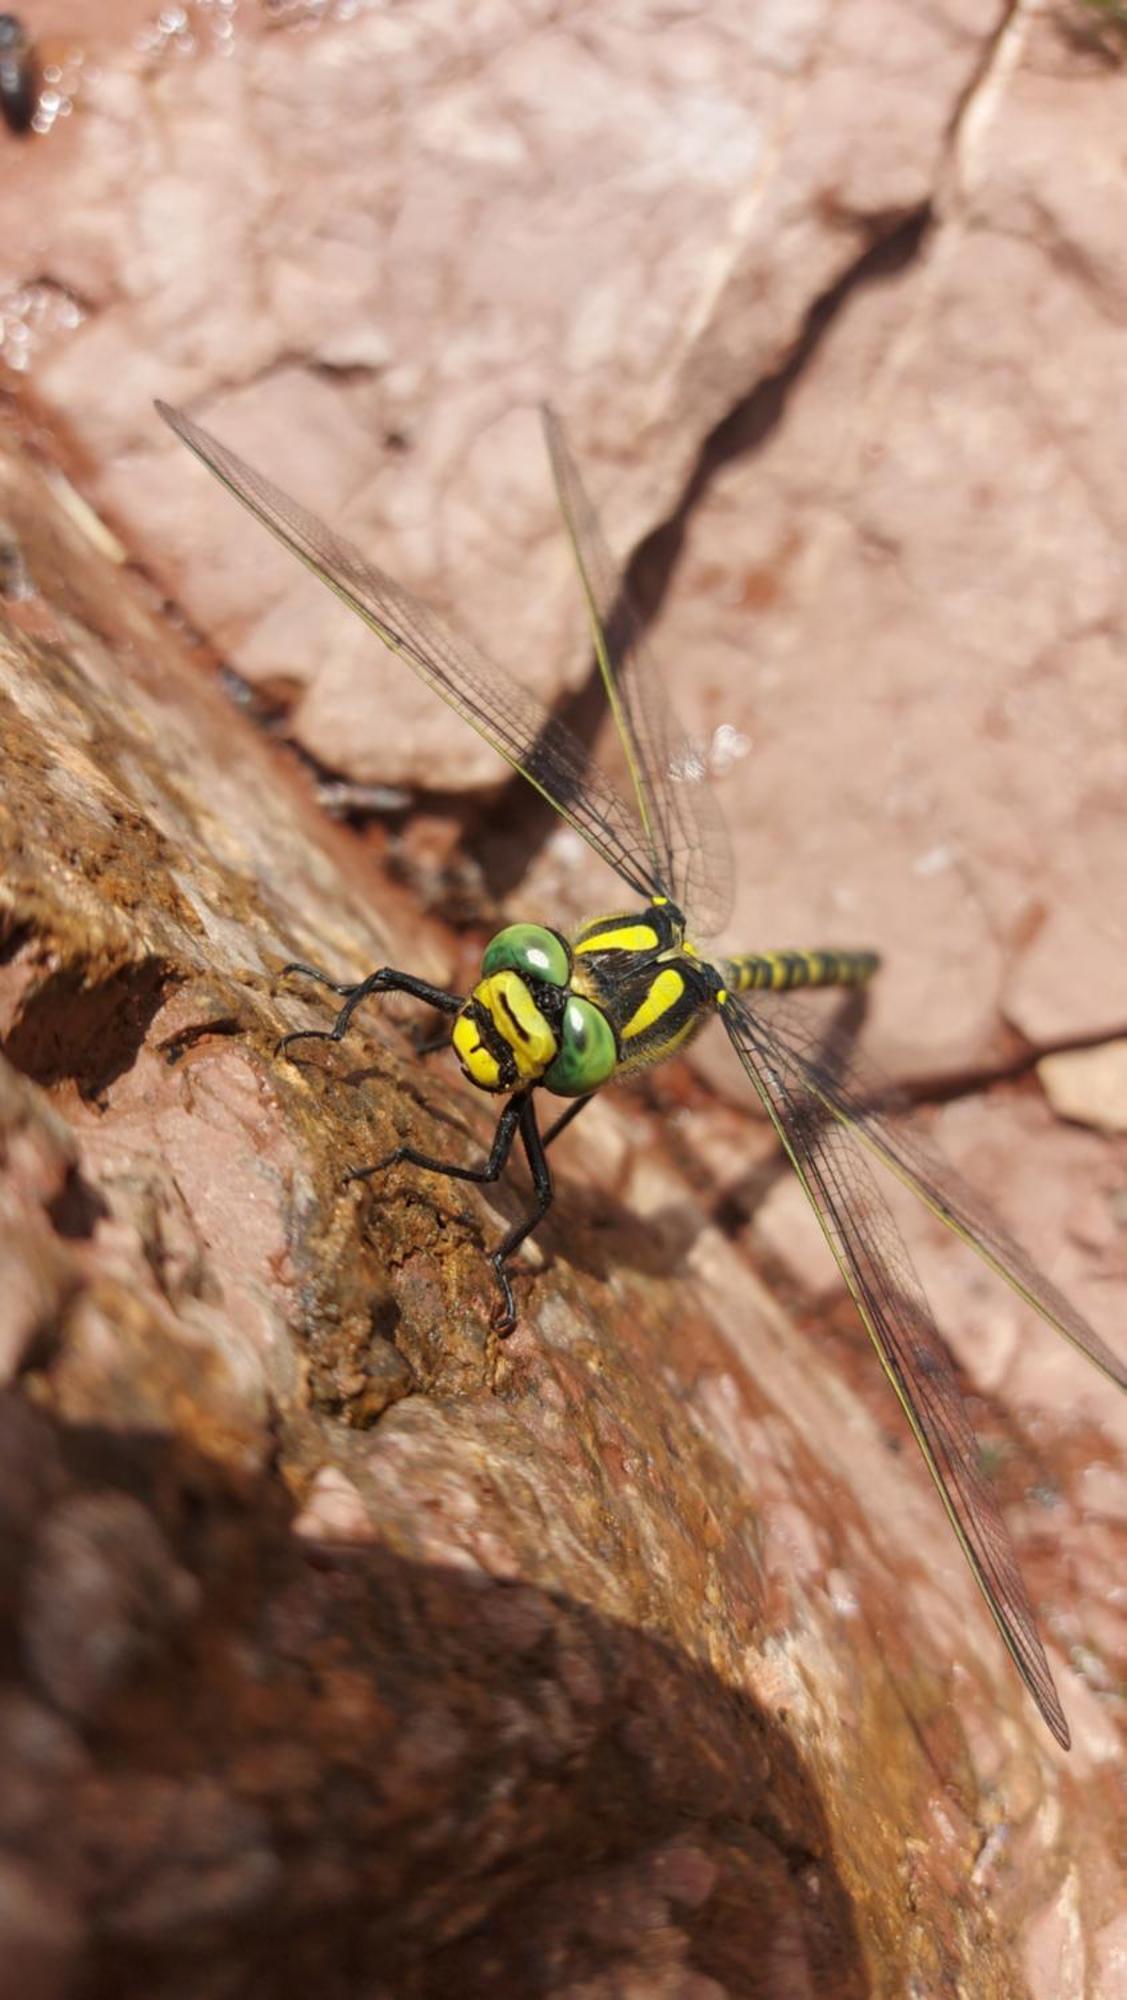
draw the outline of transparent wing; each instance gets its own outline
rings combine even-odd
[[[157,412],[238,500],[368,624],[371,629],[547,799],[641,900],[671,891],[640,828],[636,815],[593,766],[579,741],[529,692],[464,639],[455,636],[427,606],[183,413],[157,402]]]
[[[951,1363],[898,1230],[850,1127],[831,1114],[803,1059],[738,1000],[730,1000],[722,1011],[729,1035],[794,1167],[909,1422],[971,1568],[1016,1667],[1056,1739],[1067,1749],[1069,1733],[1010,1537],[979,1462],[978,1448]]]
[[[652,873],[658,876],[699,937],[715,936],[731,913],[733,873],[728,837],[703,757],[678,724],[656,665],[643,647],[639,617],[631,604],[555,412],[544,408],[542,418],[559,502],[587,600],[594,650],[628,766]]]
[[[965,1183],[946,1159],[918,1135],[895,1122],[904,1101],[893,1085],[860,1065],[844,1040],[801,1017],[795,1009],[781,1010],[770,1018],[770,1038],[800,1066],[808,1089],[834,1118],[848,1125],[874,1154],[999,1277],[1116,1384],[1127,1390],[1127,1366],[1039,1267],[978,1194]]]

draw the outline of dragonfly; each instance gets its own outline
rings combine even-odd
[[[593,652],[629,777],[617,790],[556,715],[359,551],[183,413],[158,402],[158,413],[224,486],[540,793],[616,874],[630,897],[624,908],[569,932],[534,922],[510,923],[488,942],[474,989],[464,996],[387,966],[349,984],[298,960],[283,969],[327,988],[342,1001],[331,1026],[287,1033],[281,1051],[312,1040],[342,1041],[360,1004],[377,994],[403,992],[450,1017],[452,1047],[469,1082],[502,1102],[488,1159],[476,1168],[441,1160],[404,1145],[346,1178],[367,1179],[399,1164],[482,1185],[501,1178],[519,1135],[532,1177],[534,1205],[490,1253],[500,1297],[494,1325],[503,1334],[517,1324],[510,1261],[552,1206],[553,1184],[546,1149],[601,1090],[683,1049],[708,1021],[718,1016],[816,1216],[926,1463],[967,1561],[1014,1665],[1056,1740],[1067,1750],[1069,1730],[1008,1530],[985,1472],[951,1359],[872,1167],[888,1168],[999,1277],[1122,1389],[1127,1368],[997,1219],[923,1138],[889,1114],[885,1095],[859,1072],[843,1038],[815,1030],[796,998],[800,989],[864,989],[879,966],[876,952],[833,948],[709,956],[700,941],[718,934],[731,911],[732,856],[706,762],[678,722],[557,416],[546,408],[541,415],[556,493],[586,607]],[[537,1111],[541,1091],[568,1106],[544,1132]]]

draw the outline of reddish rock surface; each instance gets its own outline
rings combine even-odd
[[[23,9],[58,73],[48,132],[4,142],[0,192],[0,846],[0,1241],[0,1968],[27,2000],[237,1996],[902,1996],[1115,2000],[1123,1988],[1124,1415],[1121,1399],[933,1225],[902,1208],[996,1476],[1074,1732],[1063,1757],[1020,1692],[865,1340],[721,1043],[597,1106],[559,1146],[559,1208],[520,1273],[521,1327],[494,1340],[481,1249],[523,1205],[519,1175],[490,1197],[400,1170],[385,1189],[341,1189],[340,1171],[403,1140],[468,1159],[488,1140],[490,1107],[411,1049],[404,1006],[368,1009],[345,1047],[299,1071],[272,1056],[278,1034],[324,1016],[277,973],[295,955],[350,973],[388,960],[463,985],[497,910],[578,914],[607,901],[606,881],[439,705],[242,520],[155,423],[150,395],[179,399],[458,618],[588,733],[600,722],[531,403],[560,405],[616,542],[633,571],[688,721],[714,759],[741,863],[734,942],[877,944],[887,957],[863,1036],[919,1096],[923,1124],[1122,1352],[1127,1300],[1127,1150],[1094,1059],[1054,1078],[1053,1057],[1121,1038],[1127,1024],[1123,687],[1127,79],[1109,10],[1021,5],[627,8],[117,5]],[[279,730],[335,775],[432,795],[362,838],[328,821]],[[126,548],[216,651],[170,634]],[[217,656],[241,675],[242,712],[213,670]]]

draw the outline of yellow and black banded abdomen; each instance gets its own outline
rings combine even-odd
[[[867,982],[879,968],[879,956],[874,952],[827,949],[818,951],[780,951],[745,955],[725,960],[721,968],[727,987],[735,993],[756,990],[780,992],[804,988],[859,987]]]

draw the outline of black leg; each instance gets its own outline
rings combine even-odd
[[[351,1169],[344,1176],[345,1183],[367,1179],[393,1165],[405,1163],[455,1179],[481,1184],[493,1182],[499,1178],[508,1160],[526,1099],[520,1094],[509,1099],[499,1118],[488,1160],[482,1168],[467,1168],[445,1162],[424,1154],[409,1146],[399,1146],[380,1161],[366,1167]]]
[[[373,1165],[347,1171],[344,1182],[367,1179],[396,1164],[407,1164],[451,1178],[482,1185],[497,1181],[506,1165],[519,1128],[534,1185],[535,1207],[530,1215],[508,1232],[488,1258],[501,1294],[501,1308],[494,1322],[495,1331],[504,1335],[516,1327],[517,1315],[510,1279],[504,1265],[542,1220],[553,1200],[552,1180],[537,1123],[531,1090],[511,1096],[499,1117],[489,1157],[482,1168],[461,1167],[425,1154],[410,1146],[401,1146]],[[570,1109],[560,1124],[572,1118],[586,1098]]]
[[[508,1160],[517,1130],[521,1129],[531,1166],[533,1162],[525,1122],[529,1118],[538,1153],[539,1140],[529,1094],[523,1092],[509,1099],[499,1118],[488,1160],[482,1168],[468,1168],[444,1162],[408,1146],[400,1146],[382,1160],[366,1167],[349,1170],[344,1177],[346,1183],[366,1179],[396,1164],[405,1163],[451,1178],[479,1184],[494,1183],[500,1176]],[[510,1332],[517,1321],[510,1283],[499,1262],[534,1227],[543,1208],[531,1220],[510,1235],[490,1260],[502,1292],[505,1310],[503,1320],[497,1323],[497,1331]],[[545,1207],[551,1198],[551,1183],[548,1179]],[[540,1153],[540,1160],[545,1176],[548,1170]]]
[[[531,1214],[507,1233],[489,1258],[502,1298],[501,1310],[493,1322],[495,1331],[501,1335],[511,1332],[517,1323],[516,1307],[506,1263],[544,1218],[553,1200],[553,1185],[532,1097],[530,1093],[512,1103],[519,1103],[519,1127],[533,1181],[536,1204]],[[552,1130],[557,1130],[575,1114],[578,1106],[569,1110]]]
[[[283,976],[296,972],[312,979],[345,999],[330,1030],[306,1030],[289,1033],[278,1042],[275,1053],[280,1054],[302,1039],[324,1039],[339,1043],[344,1037],[356,1008],[373,993],[392,991],[404,992],[445,1013],[456,1014],[463,1004],[462,998],[415,977],[386,967],[378,970],[362,981],[352,985],[333,981],[319,969],[300,962],[291,962],[283,968]]]

